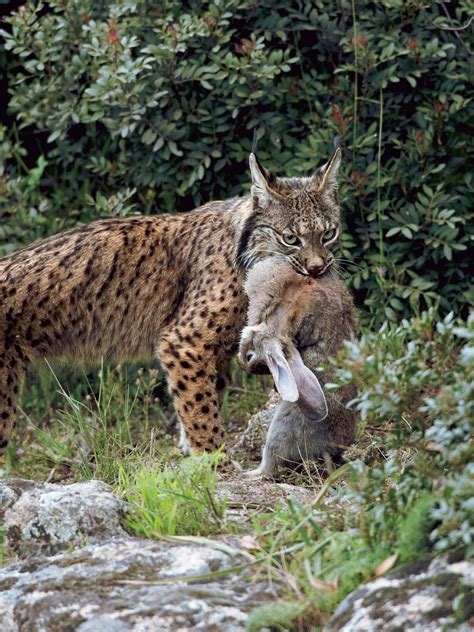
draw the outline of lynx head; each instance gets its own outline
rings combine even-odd
[[[298,274],[315,277],[325,273],[331,266],[334,260],[331,251],[338,241],[340,229],[340,209],[337,197],[337,176],[341,160],[341,151],[339,147],[328,162],[316,171],[312,177],[304,178],[280,178],[266,170],[252,153],[249,160],[252,179],[251,197],[252,201],[252,211],[245,223],[239,240],[236,259],[240,268],[249,269],[258,261],[273,256],[287,259]]]

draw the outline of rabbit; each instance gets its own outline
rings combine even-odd
[[[296,273],[288,262],[274,258],[268,258],[254,265],[248,273],[244,287],[249,300],[247,325],[242,332],[238,358],[242,366],[251,373],[271,372],[281,399],[277,405],[267,433],[261,464],[257,469],[246,473],[251,477],[275,475],[281,465],[287,467],[306,459],[313,459],[327,454],[336,456],[355,439],[355,415],[345,405],[357,395],[354,385],[346,385],[325,396],[322,386],[331,379],[331,371],[325,372],[320,382],[313,372],[322,363],[342,348],[344,341],[354,338],[357,323],[356,312],[351,295],[336,273],[331,271],[317,278],[305,277]]]

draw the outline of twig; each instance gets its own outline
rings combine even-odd
[[[457,27],[439,26],[438,28],[445,31],[462,31],[467,29],[471,24],[474,20],[474,16],[471,16],[471,17],[467,23],[463,26]]]
[[[31,428],[36,429],[37,427],[29,416],[20,405],[17,405],[17,407],[19,411],[25,418],[28,424]]]
[[[381,183],[381,163],[382,141],[383,117],[383,92],[380,88],[379,126],[378,135],[378,144],[377,167],[377,212],[379,228],[379,247],[381,262],[382,263],[384,259],[384,249],[381,216],[380,206],[381,200],[380,201],[381,189],[380,191]]]
[[[354,108],[353,117],[353,160],[355,151],[357,135],[357,127],[358,105],[358,57],[357,34],[357,19],[355,5],[355,0],[352,0],[353,33],[354,59],[354,99],[353,110]]]
[[[464,48],[470,57],[473,54],[467,46],[462,38],[457,31],[464,29],[455,28],[457,27],[453,27],[449,29],[442,28],[442,30],[449,30],[453,32],[456,38],[463,48]],[[452,24],[452,19],[450,14],[444,2],[441,2],[441,5],[446,16],[450,23]],[[469,22],[472,22],[473,17],[472,16]],[[469,24],[465,27],[469,26]]]

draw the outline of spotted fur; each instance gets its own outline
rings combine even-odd
[[[274,245],[282,225],[307,225],[308,230],[315,230],[316,216],[325,216],[334,205],[323,190],[313,190],[306,180],[274,180],[279,189],[280,211],[274,199],[267,203],[257,188],[254,175],[253,196],[208,204],[188,214],[103,220],[79,227],[38,242],[0,259],[0,445],[6,445],[13,429],[19,385],[29,363],[45,359],[64,359],[77,364],[114,360],[158,358],[166,371],[176,410],[182,422],[191,448],[211,450],[223,445],[223,431],[219,416],[219,403],[228,379],[228,361],[237,349],[239,335],[246,318],[247,300],[243,287],[245,270],[256,260],[277,254]],[[301,262],[299,272],[308,273]]]

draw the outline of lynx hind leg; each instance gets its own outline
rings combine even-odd
[[[0,347],[0,449],[4,449],[7,445],[12,433],[14,427],[16,416],[16,404],[18,396],[20,381],[24,374],[25,370],[25,366],[22,360],[12,353],[7,352],[4,348]]]
[[[179,438],[178,443],[178,447],[183,456],[187,456],[191,454],[191,449],[186,433],[185,427],[182,421],[178,415]]]
[[[158,354],[160,361],[168,376],[168,384],[173,397],[174,406],[184,427],[188,445],[190,449],[199,451],[203,450],[212,451],[224,445],[224,435],[219,416],[219,402],[216,387],[217,374],[216,357],[212,349],[206,349],[202,346],[186,346],[182,343],[185,333],[176,328],[174,331],[163,334],[158,344]]]

